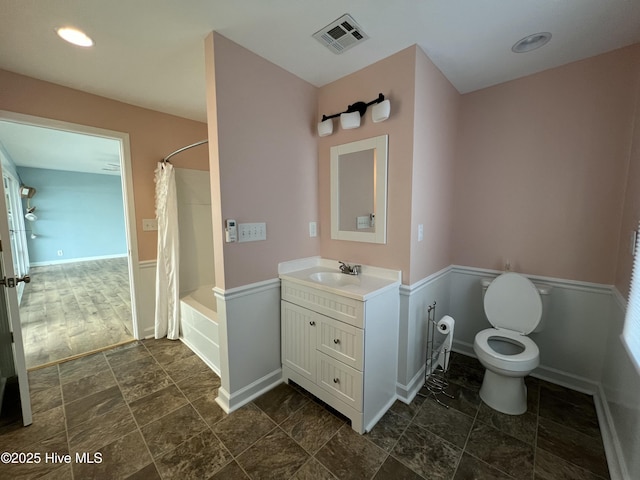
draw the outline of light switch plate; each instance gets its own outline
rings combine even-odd
[[[253,241],[266,240],[266,223],[238,223],[238,242],[248,242]]]

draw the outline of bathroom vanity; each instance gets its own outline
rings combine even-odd
[[[346,275],[338,271],[336,262],[322,259],[317,266],[280,274],[281,282],[281,347],[283,378],[286,382],[293,381],[349,418],[353,429],[360,433],[370,430],[391,406],[396,398],[398,344],[400,272],[363,266],[361,275]]]

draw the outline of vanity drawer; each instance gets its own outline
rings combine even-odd
[[[282,300],[290,302],[342,321],[360,328],[364,328],[364,302],[327,292],[288,281],[283,280],[281,284],[281,290]]]
[[[321,352],[317,352],[317,384],[322,388],[352,407],[359,411],[362,411],[363,388],[363,376],[362,372],[356,370]]]
[[[364,339],[363,330],[342,322],[323,316],[319,316],[319,330],[317,333],[317,349],[322,352],[358,370],[363,371],[363,345]]]

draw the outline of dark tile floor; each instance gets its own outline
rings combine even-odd
[[[364,479],[590,479],[609,478],[592,397],[544,382],[529,378],[529,412],[514,418],[494,412],[481,402],[477,394],[483,373],[476,360],[459,355],[452,356],[449,391],[456,396],[447,410],[430,399],[418,397],[409,406],[398,401],[369,434],[357,435],[343,418],[300,389],[282,384],[229,416],[214,402],[220,379],[180,342],[150,340],[139,342],[29,373],[34,411],[34,423],[25,429],[16,423],[0,427],[0,451],[40,453],[41,463],[0,465],[0,478],[92,479],[126,478],[133,479]],[[64,454],[73,455],[71,465],[59,461]],[[75,461],[77,454],[96,463]]]

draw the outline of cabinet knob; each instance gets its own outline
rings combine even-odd
[[[308,323],[312,326],[315,326],[316,324],[316,322],[315,321],[311,321]]]
[[[335,339],[333,340],[334,344],[338,344],[340,343],[340,339]]]
[[[339,378],[334,378],[333,381],[334,383],[338,384],[339,382]]]

